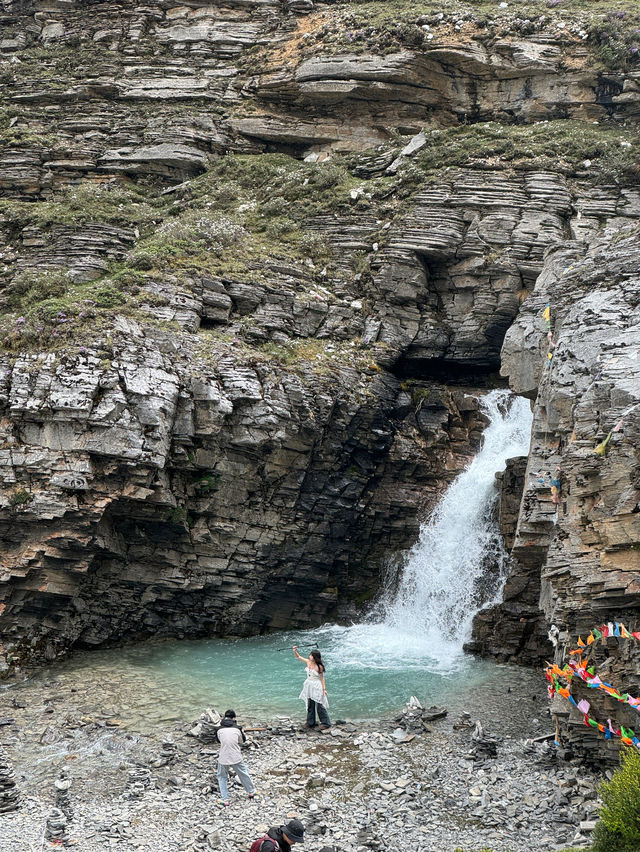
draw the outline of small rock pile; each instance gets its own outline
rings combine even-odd
[[[175,762],[177,751],[177,747],[174,741],[168,738],[163,738],[162,747],[159,758],[153,765],[157,768],[170,765]]]
[[[453,730],[457,730],[470,729],[474,727],[474,724],[471,718],[471,714],[465,711],[458,717],[458,719],[452,726]]]
[[[151,784],[151,777],[150,770],[142,766],[138,766],[128,771],[128,783],[125,795],[127,798],[134,799],[141,798],[146,790]]]
[[[496,757],[497,753],[497,741],[486,733],[480,721],[477,721],[474,729],[471,735],[471,749],[468,755],[474,760],[482,760]]]
[[[201,715],[188,734],[197,738],[202,742],[210,743],[217,742],[217,732],[220,726],[221,720],[221,715],[211,708],[207,708]]]
[[[395,740],[401,742],[410,740],[414,735],[432,731],[427,723],[447,716],[447,709],[434,706],[425,709],[415,696],[411,696],[410,700],[406,704],[401,714],[393,719],[401,726],[392,733]]]
[[[16,786],[13,769],[8,757],[1,745],[0,748],[0,814],[13,811],[19,809],[19,794]]]
[[[45,840],[52,844],[59,846],[64,846],[71,845],[70,839],[67,833],[67,818],[60,808],[54,807],[47,818],[45,830]]]
[[[54,782],[55,790],[55,806],[64,813],[67,821],[73,820],[73,812],[69,792],[72,782],[62,773],[60,778]]]

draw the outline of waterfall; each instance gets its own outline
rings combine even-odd
[[[482,397],[480,404],[490,421],[484,432],[481,449],[471,463],[455,480],[441,498],[430,519],[422,528],[418,542],[409,554],[396,591],[386,602],[383,623],[386,627],[406,634],[409,629],[420,647],[429,649],[429,655],[445,661],[460,653],[463,644],[470,636],[472,618],[480,608],[496,601],[504,583],[509,560],[494,518],[494,509],[498,494],[495,485],[495,473],[504,469],[507,458],[528,453],[532,418],[529,402],[503,390],[495,390]]]
[[[473,616],[482,607],[498,601],[510,562],[493,515],[498,492],[495,486],[495,473],[504,469],[507,458],[528,454],[532,419],[529,402],[505,390],[494,390],[480,398],[480,406],[489,419],[478,454],[442,495],[428,522],[423,525],[418,542],[409,553],[393,590],[383,596],[367,621],[344,628],[329,626],[313,633],[316,640],[331,648],[330,658],[345,669],[376,670],[381,673],[418,672],[448,674],[464,664],[463,645],[470,637]]]

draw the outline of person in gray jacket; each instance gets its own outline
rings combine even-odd
[[[220,791],[220,798],[217,803],[229,807],[229,769],[232,768],[241,782],[250,800],[255,797],[255,788],[246,766],[243,760],[240,745],[247,740],[241,728],[237,723],[235,711],[231,709],[226,711],[217,734],[220,745],[218,761],[217,777]]]

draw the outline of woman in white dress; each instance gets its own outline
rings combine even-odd
[[[325,667],[319,650],[312,650],[308,659],[303,657],[297,652],[297,646],[293,646],[293,655],[307,666],[307,677],[299,697],[306,702],[307,710],[307,718],[306,727],[313,728],[316,724],[316,710],[320,723],[320,729],[331,727],[330,718],[328,712],[328,700],[325,679]]]

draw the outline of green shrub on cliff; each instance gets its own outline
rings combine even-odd
[[[634,749],[628,748],[621,754],[621,768],[616,771],[610,781],[602,784],[599,791],[603,804],[600,816],[600,821],[597,825],[594,834],[593,852],[637,852],[640,848],[640,754]]]

